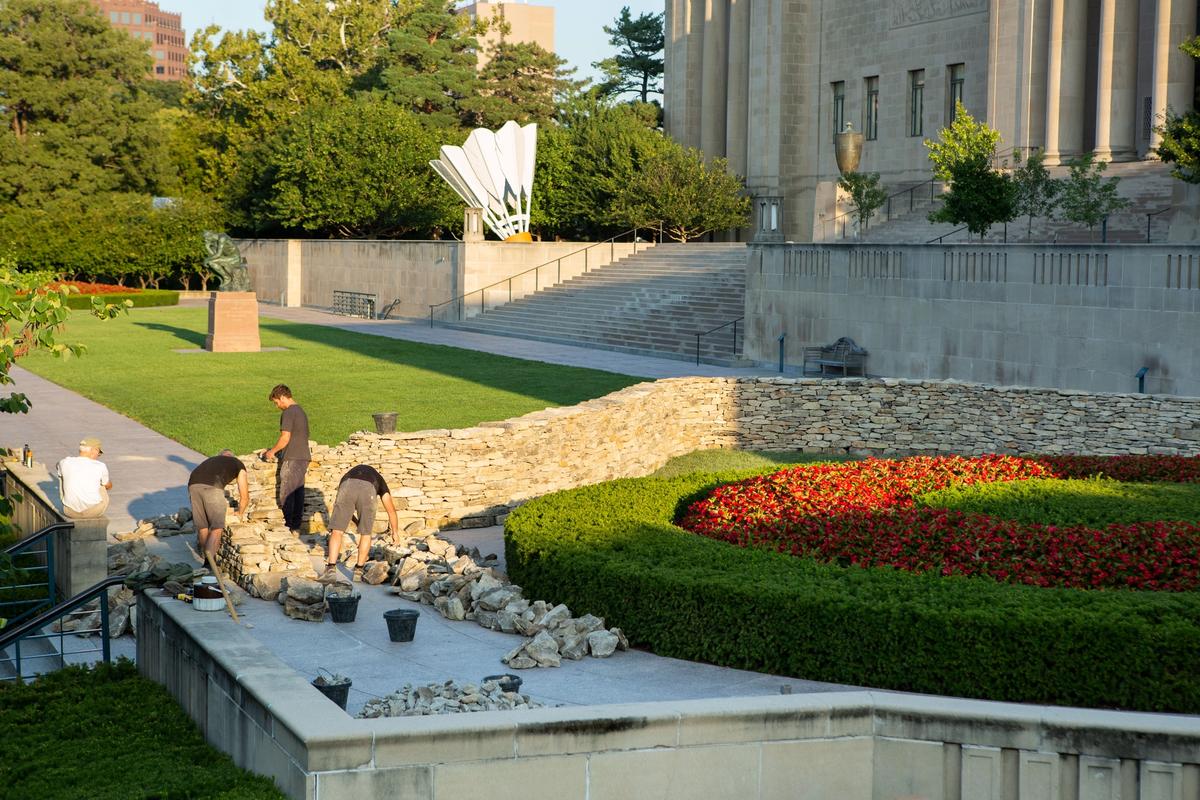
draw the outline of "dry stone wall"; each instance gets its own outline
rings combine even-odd
[[[962,453],[1200,454],[1200,398],[1131,394],[1100,394],[1040,388],[1004,387],[948,381],[752,378],[678,378],[636,385],[599,399],[469,428],[385,434],[358,432],[336,447],[315,445],[307,480],[305,515],[310,533],[325,530],[341,475],[361,462],[379,468],[391,487],[404,531],[410,534],[443,527],[476,527],[500,522],[511,508],[532,497],[571,487],[650,473],[672,457],[699,449],[729,448],[865,454]],[[253,492],[268,507],[274,491],[275,468],[248,458]],[[378,530],[386,527],[386,515],[377,515]]]

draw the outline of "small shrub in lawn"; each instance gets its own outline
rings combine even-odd
[[[86,309],[91,308],[93,298],[99,298],[106,303],[115,304],[130,302],[134,308],[173,306],[178,305],[179,292],[171,290],[138,290],[131,292],[79,294],[73,294],[68,297],[66,303],[69,308],[76,309]]]

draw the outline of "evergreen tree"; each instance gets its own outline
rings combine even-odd
[[[582,83],[569,79],[574,70],[565,68],[566,60],[534,43],[513,43],[502,41],[491,52],[491,58],[481,72],[478,93],[462,102],[464,124],[470,127],[496,128],[511,119],[523,125],[532,122],[546,122],[555,115],[559,98],[580,88]]]
[[[445,128],[459,125],[463,116],[462,102],[480,92],[480,77],[477,70],[478,35],[485,29],[465,15],[455,13],[453,0],[413,0],[413,4],[403,15],[388,39],[386,51],[382,54],[375,86],[386,97],[401,106],[424,116],[427,124]]]
[[[601,85],[601,91],[609,96],[635,92],[642,103],[648,102],[651,94],[663,94],[660,81],[664,71],[664,14],[643,13],[634,20],[628,6],[624,6],[612,25],[605,25],[603,31],[610,36],[609,44],[620,49],[616,55],[592,64],[606,76]]]
[[[151,62],[143,44],[114,29],[87,0],[5,0],[0,3],[0,140],[0,205],[38,206],[55,197],[79,197],[107,191],[154,192],[167,176],[167,165],[155,116],[160,104],[145,90]]]

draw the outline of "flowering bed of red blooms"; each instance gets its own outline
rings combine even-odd
[[[80,294],[86,295],[109,294],[134,293],[140,291],[136,288],[110,284],[94,283],[79,281],[62,281],[49,284],[51,289],[57,289],[62,286],[67,285],[75,287]]]
[[[1100,473],[1120,481],[1200,482],[1200,458],[1161,456],[1088,457],[1051,456],[1032,459],[990,455],[977,457],[921,457],[800,466],[719,487],[705,499],[691,505],[680,521],[681,526],[704,536],[744,546],[764,547],[816,560],[866,567],[892,567],[920,573],[936,571],[943,575],[985,576],[996,580],[1047,587],[1094,588],[1126,588],[1157,591],[1192,591],[1200,588],[1200,523],[1159,521],[1099,527],[1030,524],[944,509],[916,507],[914,497],[949,486],[1042,478],[1086,477]]]

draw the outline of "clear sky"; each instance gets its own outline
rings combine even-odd
[[[556,8],[556,45],[559,55],[578,68],[578,77],[595,77],[590,64],[612,54],[613,50],[601,28],[615,19],[624,5],[628,5],[634,17],[645,12],[663,12],[665,0],[535,0],[534,5],[549,5]],[[225,29],[268,29],[261,13],[265,3],[254,0],[158,0],[159,6],[165,10],[181,13],[189,42],[193,30],[215,23]]]

